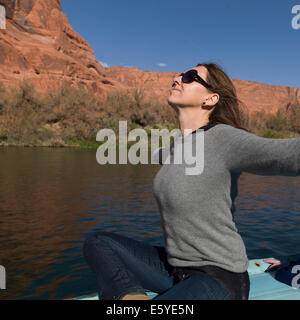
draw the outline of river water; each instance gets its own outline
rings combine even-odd
[[[29,148],[5,147],[0,149],[0,264],[6,268],[6,290],[0,290],[0,299],[63,299],[92,293],[97,291],[95,280],[82,255],[82,247],[84,239],[91,230],[104,230],[116,232],[156,245],[163,245],[158,207],[152,193],[152,183],[160,165],[99,165],[96,160],[96,151],[73,148]],[[245,243],[249,259],[271,257],[280,258],[300,255],[300,177],[266,176],[259,176],[243,173],[239,180],[239,194],[236,200],[235,222]]]

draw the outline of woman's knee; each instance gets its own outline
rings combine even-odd
[[[112,232],[102,231],[96,231],[89,233],[86,238],[83,245],[83,251],[86,252],[89,248],[93,247],[101,242],[106,240],[107,239],[111,238],[112,234],[113,234]]]

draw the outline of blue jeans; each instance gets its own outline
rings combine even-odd
[[[172,275],[173,267],[167,261],[167,255],[164,247],[155,246],[117,234],[108,232],[94,232],[88,235],[84,243],[83,252],[86,260],[96,277],[98,288],[99,299],[104,300],[120,300],[124,295],[129,294],[145,293],[149,291],[155,292],[159,294],[152,300],[231,300],[232,298],[228,290],[218,281],[209,275],[204,273],[196,273],[184,280],[179,282],[174,281],[174,276]]]

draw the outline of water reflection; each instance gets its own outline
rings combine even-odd
[[[110,165],[100,166],[96,161],[95,152],[75,149],[27,148],[12,148],[0,148],[1,169],[0,174],[0,264],[5,266],[7,274],[7,290],[0,292],[0,299],[59,299],[86,294],[96,291],[94,276],[88,268],[82,256],[82,243],[88,232],[95,229],[118,232],[157,245],[163,245],[158,208],[152,193],[153,178],[161,166],[155,165]],[[237,210],[235,220],[246,245],[249,258],[299,254],[300,199],[299,195],[300,177],[267,177],[242,174],[239,181],[239,195],[236,201]]]

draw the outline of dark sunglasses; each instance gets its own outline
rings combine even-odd
[[[182,76],[182,82],[185,83],[190,83],[194,81],[198,81],[200,83],[205,87],[210,90],[211,90],[214,88],[210,85],[204,80],[199,76],[197,70],[193,69],[181,74],[178,76]]]

